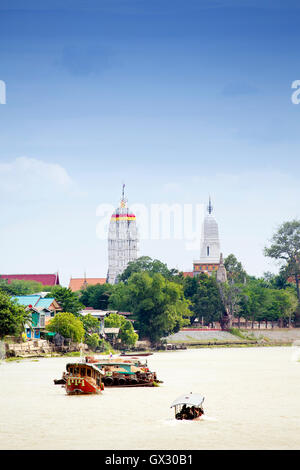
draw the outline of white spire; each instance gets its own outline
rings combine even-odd
[[[209,203],[207,207],[208,212],[205,217],[203,225],[200,255],[200,263],[219,263],[220,259],[220,245],[219,236],[218,225],[212,213],[213,207],[211,203],[211,199],[209,196]]]

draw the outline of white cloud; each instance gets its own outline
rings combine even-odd
[[[0,193],[17,196],[19,198],[31,199],[35,196],[38,198],[47,198],[53,196],[54,191],[63,191],[70,190],[73,184],[72,180],[65,168],[56,163],[50,163],[40,160],[23,156],[16,159],[8,163],[0,163],[0,178],[1,182],[0,189]]]

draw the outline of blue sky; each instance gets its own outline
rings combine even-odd
[[[292,82],[300,78],[299,55],[299,29],[300,9],[295,1],[280,2],[275,0],[173,1],[116,0],[80,1],[0,1],[0,80],[6,81],[6,105],[0,104],[0,197],[1,271],[7,273],[52,272],[58,269],[64,284],[68,284],[70,276],[106,277],[107,268],[107,242],[96,237],[97,207],[104,203],[118,205],[123,181],[130,204],[206,204],[210,193],[214,206],[214,215],[218,219],[223,254],[235,253],[250,274],[260,275],[269,270],[276,272],[278,266],[263,256],[262,250],[280,223],[299,217],[299,145],[300,106],[292,103]],[[141,240],[139,254],[161,259],[171,267],[189,270],[201,250],[187,250],[185,240]]]

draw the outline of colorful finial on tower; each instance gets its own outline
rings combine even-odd
[[[122,189],[122,194],[121,203],[121,207],[125,207],[126,206],[125,191],[125,185],[123,182]]]

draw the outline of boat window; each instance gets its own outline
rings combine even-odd
[[[85,372],[85,368],[80,368],[80,374],[81,376],[85,376],[86,375]]]
[[[74,375],[78,375],[79,373],[79,369],[80,368],[76,367],[74,369]]]
[[[73,374],[73,367],[70,367],[69,370],[70,374]]]
[[[91,377],[91,370],[89,367],[87,370],[87,376],[90,377]]]

